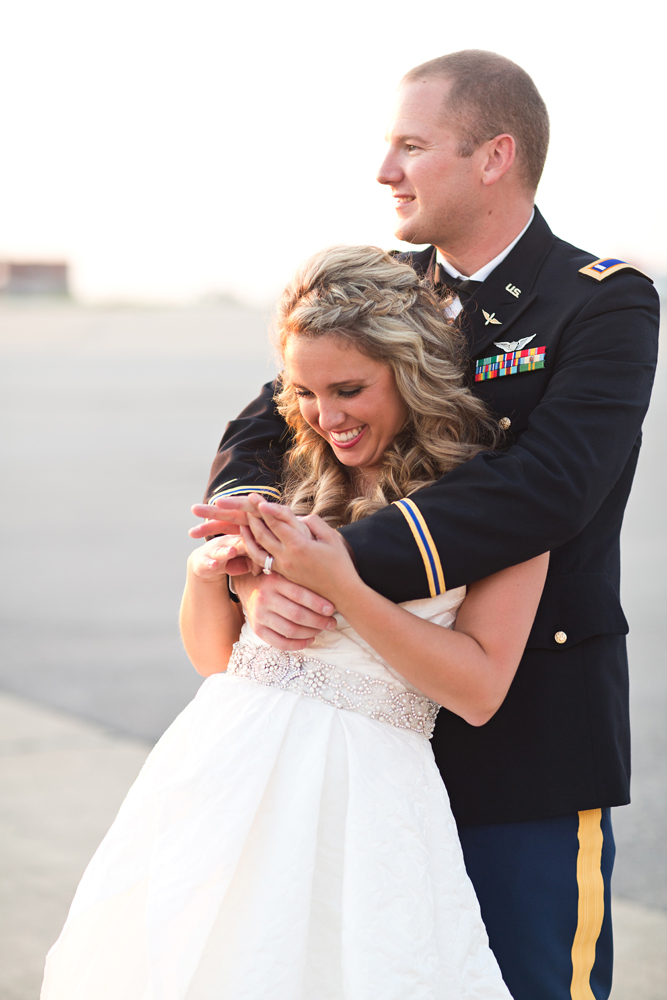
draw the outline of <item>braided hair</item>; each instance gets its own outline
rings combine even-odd
[[[397,388],[409,411],[407,420],[385,454],[370,495],[355,495],[360,487],[353,471],[340,463],[330,445],[302,417],[295,389],[281,374],[275,402],[291,433],[291,443],[283,463],[284,500],[297,514],[316,513],[335,526],[363,517],[428,485],[484,449],[496,447],[500,438],[496,423],[466,385],[462,337],[457,327],[443,317],[443,302],[419,280],[414,270],[376,247],[340,245],[320,251],[304,263],[281,297],[276,320],[277,348],[282,358],[288,338],[295,336],[313,338],[332,335],[370,357],[387,365],[393,372]]]

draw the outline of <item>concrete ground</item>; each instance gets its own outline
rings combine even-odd
[[[126,791],[149,753],[150,744],[122,736],[100,726],[4,693],[0,697],[0,911],[0,997],[4,1000],[37,1000],[45,953],[59,934],[80,874],[109,826]],[[616,896],[613,905],[616,947],[616,969],[612,1000],[664,1000],[667,975],[667,913]]]
[[[97,726],[9,695],[0,695],[0,922],[0,997],[4,1000],[38,1000],[45,953],[58,936],[82,871],[107,829],[150,749],[148,744],[117,735]]]
[[[0,532],[4,569],[0,583],[0,803],[0,1000],[36,1000],[44,953],[59,931],[77,880],[152,743],[194,693],[199,683],[180,646],[176,623],[186,555],[191,550],[189,505],[200,498],[222,427],[273,373],[266,346],[267,315],[213,301],[190,309],[85,309],[65,304],[0,303],[0,458],[4,472],[0,489]],[[667,376],[659,377],[623,538],[624,605],[630,624],[634,750],[633,805],[614,812],[617,847],[615,918],[618,962],[613,1000],[654,1000],[667,996],[667,760],[667,673],[664,669],[665,561],[667,534],[662,508],[667,485],[664,425],[667,419]]]

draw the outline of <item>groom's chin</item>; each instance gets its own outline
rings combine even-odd
[[[395,237],[402,242],[420,246],[429,242],[420,231],[420,229],[415,220],[399,220],[395,228],[394,233]]]

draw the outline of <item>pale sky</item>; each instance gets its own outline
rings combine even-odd
[[[445,52],[471,47],[493,49],[515,60],[531,74],[550,109],[552,144],[537,202],[556,234],[598,255],[627,258],[655,275],[667,273],[665,198],[665,18],[663,5],[645,0],[584,4],[577,0],[542,5],[525,0],[467,3],[342,0],[327,5],[301,0],[280,3],[149,0],[4,0],[0,41],[0,92],[2,96],[2,153],[0,169],[0,259],[65,258],[72,263],[74,292],[86,302],[112,299],[186,302],[221,291],[260,303],[270,302],[302,258],[335,241],[400,247],[394,236],[391,195],[373,179],[384,150],[383,136],[396,85],[406,69]]]

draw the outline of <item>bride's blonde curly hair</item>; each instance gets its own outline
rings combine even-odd
[[[371,494],[359,496],[353,471],[339,462],[332,448],[301,416],[296,390],[281,374],[275,401],[293,437],[283,464],[284,501],[298,514],[315,513],[337,526],[365,516],[428,485],[482,450],[495,447],[500,439],[497,425],[465,384],[462,339],[458,329],[443,317],[443,302],[419,280],[414,270],[374,246],[338,246],[322,250],[304,263],[283,294],[277,312],[276,341],[282,359],[290,336],[315,338],[331,334],[392,369],[399,393],[408,408],[408,419],[386,452]]]

